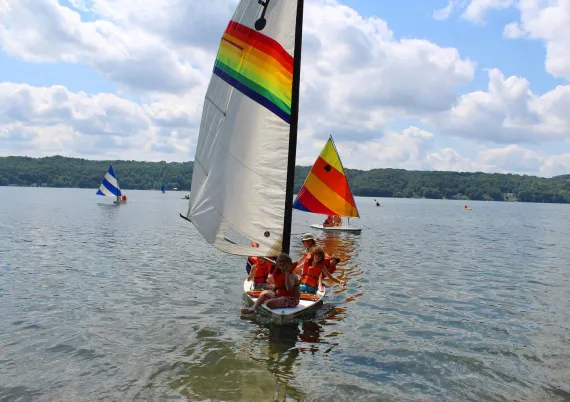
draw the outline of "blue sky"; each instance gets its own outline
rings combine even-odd
[[[303,85],[311,90],[302,99],[299,163],[310,164],[327,136],[333,133],[346,166],[359,168],[386,167],[421,169],[517,172],[549,176],[570,171],[569,120],[563,112],[568,107],[570,68],[564,49],[570,49],[566,26],[570,26],[570,14],[562,0],[554,0],[548,5],[538,0],[456,0],[447,18],[434,18],[434,11],[447,7],[447,0],[374,2],[367,0],[306,0],[305,35],[320,43],[320,53],[303,58]],[[193,160],[203,99],[216,50],[213,46],[231,16],[234,0],[212,0],[208,8],[196,0],[166,0],[160,3],[143,0],[135,7],[126,0],[59,1],[55,0],[5,0],[10,7],[0,10],[0,100],[6,109],[0,123],[0,155],[16,154],[38,156],[57,154],[103,159],[116,157],[151,160]],[[325,64],[332,70],[346,54],[332,55],[342,46],[351,47],[349,31],[359,33],[370,45],[369,53],[356,46],[360,59],[372,61],[348,72],[339,70],[327,81],[316,72]],[[394,37],[388,38],[375,23],[378,19],[386,23]],[[549,5],[557,19],[545,20],[541,13]],[[116,150],[105,150],[96,144],[117,144]],[[370,83],[368,90],[361,88],[360,82]],[[422,40],[413,45],[405,40]]]

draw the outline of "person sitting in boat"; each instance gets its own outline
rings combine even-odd
[[[328,272],[332,275],[336,270],[337,269],[337,265],[340,261],[339,255],[335,254],[329,257],[325,252],[325,267]]]
[[[310,257],[310,249],[317,245],[316,241],[311,233],[305,233],[302,238],[302,242],[304,247],[303,255],[298,262],[299,264],[297,267],[298,274],[301,275],[302,273],[301,269],[305,259]],[[332,274],[336,269],[336,264],[341,261],[339,260],[332,265],[331,263],[332,261],[330,256],[325,252],[325,265],[328,271]]]
[[[376,205],[377,207],[381,205],[380,204],[379,202],[376,202]]]
[[[323,223],[323,227],[329,227],[334,226],[334,217],[332,215],[328,215],[326,219]]]
[[[251,256],[247,258],[246,265],[246,271],[249,276],[253,267],[258,261],[258,257]],[[271,266],[271,271],[273,268],[275,263],[271,261],[275,261],[275,257],[266,257],[264,261],[270,264]],[[251,246],[255,248],[259,248],[259,243],[252,241]],[[248,280],[252,280],[249,277],[248,275]]]
[[[123,194],[121,198],[123,202],[126,202],[127,200],[127,196]]]
[[[274,280],[269,279],[273,272],[274,266],[268,259],[261,257],[249,257],[255,259],[255,263],[252,267],[247,279],[249,281],[253,280],[253,289],[256,290],[266,289],[268,284]]]
[[[334,216],[333,219],[333,226],[341,226],[342,224],[342,218],[339,216]]]
[[[344,285],[345,283],[331,275],[326,268],[325,263],[325,253],[321,246],[316,246],[311,249],[310,258],[305,258],[301,278],[301,291],[307,293],[313,294],[317,292],[317,289],[323,289],[321,273],[333,281]]]
[[[270,309],[281,308],[295,308],[299,303],[301,292],[299,278],[294,272],[295,265],[288,254],[282,253],[277,259],[277,265],[273,275],[274,285],[273,290],[266,290],[261,293],[251,308],[241,308],[241,314],[250,314],[255,312],[260,305],[265,303]]]

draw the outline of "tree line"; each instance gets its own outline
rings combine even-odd
[[[570,203],[570,175],[564,175],[551,178],[510,174],[498,174],[437,171],[409,171],[401,169],[376,169],[365,171],[345,168],[354,196],[383,197],[482,200],[558,203]],[[98,188],[109,164],[113,165],[122,189],[159,190],[163,182],[167,190],[176,189],[186,191],[190,190],[193,167],[193,162],[145,162],[130,160],[99,161],[57,156],[40,158],[20,157],[0,157],[0,185],[94,188]],[[295,192],[300,189],[311,167],[297,165],[295,175]]]

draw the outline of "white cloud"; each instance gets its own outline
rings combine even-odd
[[[462,17],[472,22],[479,23],[483,23],[486,15],[489,10],[499,9],[505,9],[510,7],[514,4],[514,0],[471,0],[462,15]]]
[[[477,156],[477,160],[487,168],[484,171],[490,172],[538,175],[545,177],[550,177],[563,174],[570,174],[570,153],[549,155],[543,152],[539,152],[513,144],[505,147],[489,149],[480,152]]]
[[[489,167],[489,170],[502,173],[511,172],[526,174],[536,173],[545,161],[545,157],[536,151],[530,150],[517,145],[512,144],[502,148],[489,149],[479,153],[479,158],[483,163]]]
[[[433,18],[439,21],[442,21],[448,19],[456,5],[456,0],[449,0],[447,6],[444,7],[440,9],[434,10],[433,15],[432,13]]]
[[[89,96],[84,93],[74,93],[61,86],[43,87],[34,87],[24,84],[0,83],[0,154],[25,154],[37,156],[57,154],[81,156],[119,155],[124,158],[133,159],[132,155],[155,160],[164,154],[175,153],[176,159],[187,159],[191,146],[195,143],[197,132],[190,124],[191,112],[184,113],[182,105],[175,106],[167,101],[142,105],[105,93]],[[169,109],[165,111],[165,105],[171,105]],[[153,150],[158,152],[153,156]]]
[[[560,175],[565,174],[570,174],[570,152],[565,154],[553,155],[547,158],[540,168],[540,174],[543,176],[548,177]]]
[[[333,134],[346,166],[359,168],[390,167],[417,169],[497,171],[524,168],[514,163],[522,161],[537,172],[563,171],[567,159],[562,154],[552,158],[511,144],[566,140],[569,132],[570,87],[560,86],[541,96],[533,94],[527,81],[518,77],[504,77],[499,70],[491,70],[488,90],[469,93],[457,98],[457,88],[472,82],[476,63],[461,56],[456,48],[444,48],[426,40],[396,38],[385,21],[375,17],[365,17],[333,0],[315,0],[306,2],[301,97],[301,132],[299,138],[299,162],[311,164],[322,146],[322,140]],[[93,68],[123,88],[138,90],[145,102],[138,103],[109,94],[72,93],[62,86],[37,87],[0,82],[0,153],[39,155],[61,154],[74,156],[180,160],[192,159],[203,99],[219,40],[237,0],[213,0],[207,3],[197,0],[130,1],[126,0],[69,0],[61,4],[56,0],[0,0],[0,47],[9,54],[25,61],[82,63]],[[467,156],[448,146],[435,147],[434,134],[412,126],[400,132],[386,131],[387,124],[399,118],[425,119],[447,135],[512,145]],[[508,7],[512,2],[505,0],[473,0],[468,6],[465,0],[451,0],[445,8],[434,14],[444,19],[457,9],[464,9],[463,17],[480,23],[488,9]],[[531,28],[524,21],[510,27],[509,36],[531,36]]]
[[[435,147],[434,134],[412,126],[400,132],[388,132],[381,138],[363,142],[337,141],[336,145],[345,166],[364,169],[397,167],[412,170],[460,171],[474,172],[478,171],[492,173],[511,173],[537,175],[548,177],[556,175],[570,173],[570,153],[566,154],[550,155],[513,144],[500,148],[484,149],[469,156],[463,155],[450,147],[440,148]],[[313,144],[313,154],[321,151],[324,142],[316,140]],[[300,163],[310,165],[314,162],[314,158],[302,158]]]
[[[510,23],[505,28],[505,36],[512,38],[518,38],[525,37],[544,41],[546,45],[546,61],[545,63],[547,72],[556,77],[564,78],[570,80],[570,38],[570,2],[567,0],[519,0],[518,7],[520,11],[520,22]]]
[[[383,125],[397,117],[412,117],[449,108],[456,99],[456,88],[469,83],[473,78],[475,67],[473,61],[462,59],[456,48],[442,48],[428,41],[411,39],[395,40],[386,22],[375,17],[364,18],[354,10],[331,1],[316,1],[308,5],[305,20],[311,22],[305,25],[301,97],[301,119],[305,134],[325,138],[331,133],[336,138],[370,139],[382,132]]]
[[[132,88],[153,91],[174,92],[191,88],[193,116],[197,121],[215,52],[223,31],[237,0],[211,1],[206,5],[199,1],[166,0],[161,2],[142,0],[135,3],[125,0],[108,0],[74,1],[71,8],[63,6],[55,0],[3,0],[11,3],[13,9],[0,17],[3,48],[11,54],[25,60],[57,62],[62,61],[85,63],[104,73],[109,79]],[[348,137],[370,138],[382,130],[385,124],[397,117],[412,117],[449,108],[456,99],[455,88],[470,83],[474,74],[474,63],[461,57],[457,49],[440,47],[426,40],[395,40],[385,21],[375,17],[365,18],[352,9],[331,0],[317,0],[307,3],[302,74],[301,121],[304,136],[327,136],[332,133]],[[154,102],[153,113],[170,114],[181,108],[177,97],[162,95],[159,102]]]
[[[547,72],[555,77],[570,80],[570,40],[570,1],[564,0],[471,0],[462,17],[476,23],[482,23],[488,11],[495,9],[503,9],[516,6],[520,12],[520,21],[512,22],[504,27],[503,33],[506,38],[515,39],[523,38],[539,40],[545,42],[546,52],[545,68]]]
[[[175,50],[142,28],[126,30],[110,21],[97,19],[85,23],[77,11],[61,5],[57,0],[4,0],[6,6],[0,16],[0,46],[6,53],[23,60],[37,62],[55,62],[84,63],[91,66],[112,80],[131,88],[152,91],[180,92],[200,83],[200,77],[196,70],[187,62],[181,61]]]
[[[413,170],[447,170],[466,171],[485,170],[485,166],[473,161],[450,148],[435,149],[433,133],[411,126],[399,132],[389,131],[380,138],[361,142],[349,141],[335,141],[338,150],[345,166],[356,167],[363,169],[383,168],[401,168]],[[320,151],[325,142],[314,142],[313,147],[313,154]],[[301,161],[308,165],[312,164],[314,159],[307,158]]]
[[[437,127],[442,134],[453,136],[490,141],[503,144],[514,143],[529,143],[534,144],[552,141],[561,141],[570,140],[570,117],[567,112],[570,108],[570,86],[559,86],[541,96],[532,93],[529,82],[524,78],[513,76],[505,78],[499,69],[491,69],[489,73],[489,84],[487,92],[481,91],[472,92],[460,97],[458,102],[450,110],[435,115],[427,119]]]

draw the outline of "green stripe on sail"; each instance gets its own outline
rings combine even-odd
[[[220,60],[216,60],[215,65],[218,68],[252,90],[263,96],[269,100],[282,110],[288,114],[291,114],[291,109],[290,104],[285,103],[278,95],[280,91],[276,94],[264,86],[259,84],[228,66]]]

